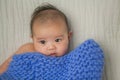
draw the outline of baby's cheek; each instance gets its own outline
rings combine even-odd
[[[47,52],[48,54],[48,51],[46,47],[44,46],[40,46],[38,50],[39,52],[45,55],[48,55]]]
[[[36,49],[37,52],[43,53],[44,51],[44,47],[40,46],[37,46]]]
[[[61,53],[66,53],[66,52],[68,49],[68,44],[67,43],[63,43],[65,44],[61,44],[60,47],[59,45]]]
[[[34,43],[35,50],[38,52],[40,52],[42,47],[37,43],[35,45]]]

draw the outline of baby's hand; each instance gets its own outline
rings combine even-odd
[[[17,54],[21,54],[27,52],[34,52],[35,50],[33,44],[34,43],[28,43],[23,45],[14,53]]]

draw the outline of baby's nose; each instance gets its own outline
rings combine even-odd
[[[56,48],[54,44],[50,44],[48,47],[48,50],[55,50]]]

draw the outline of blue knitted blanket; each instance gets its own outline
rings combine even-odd
[[[101,80],[102,76],[103,69],[104,63],[104,59],[103,52],[100,47],[94,40],[90,39],[84,42],[79,46],[67,54],[63,56],[59,57],[46,56],[40,53],[36,52],[29,52],[21,54],[15,55],[14,55],[10,64],[8,68],[4,73],[0,75],[0,80]]]

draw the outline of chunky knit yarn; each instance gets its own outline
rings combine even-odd
[[[28,52],[23,54],[15,55],[14,55],[10,64],[8,68],[4,73],[0,75],[0,80],[101,80],[102,76],[104,61],[103,51],[102,51],[100,47],[94,40],[90,39],[84,42],[79,46],[67,54],[63,56],[59,57],[46,56],[40,53],[36,52]]]

